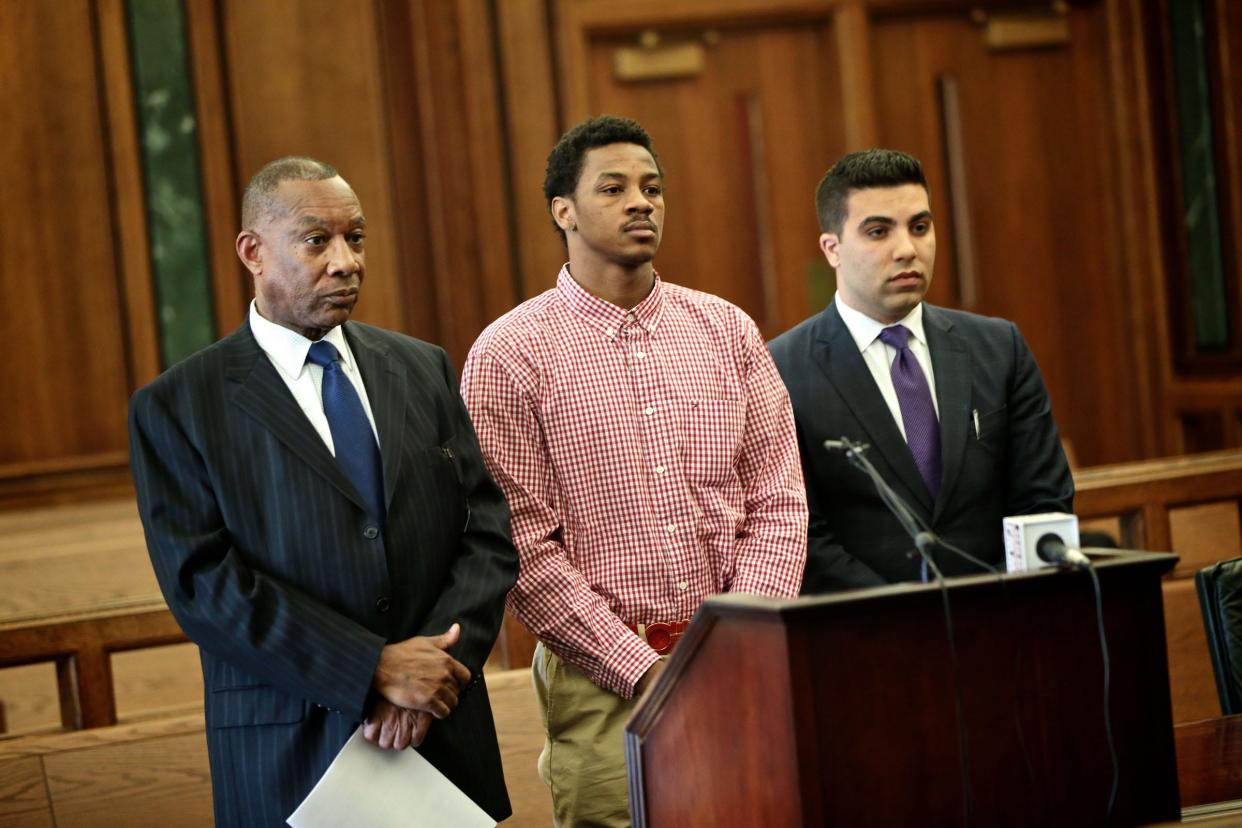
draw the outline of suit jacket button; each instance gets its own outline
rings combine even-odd
[[[373,539],[377,537],[379,533],[376,526],[371,525],[366,527],[363,531],[363,536],[367,539]]]
[[[381,613],[384,613],[388,611],[390,607],[390,600],[386,597],[380,597],[375,604],[376,609]]]

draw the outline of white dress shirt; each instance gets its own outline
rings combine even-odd
[[[268,357],[307,417],[334,457],[335,449],[323,404],[321,388],[323,372],[321,367],[306,360],[312,341],[292,330],[267,320],[258,312],[256,304],[252,299],[249,314],[250,326],[258,344]],[[365,386],[341,327],[337,326],[329,331],[323,339],[335,346],[341,357],[341,366],[358,393],[378,444],[379,439]]]
[[[891,376],[891,367],[898,351],[879,339],[880,331],[891,326],[879,322],[846,304],[838,290],[834,299],[838,312],[858,347],[904,439],[907,439],[898,398]],[[908,346],[916,358],[926,378],[936,412],[939,417],[934,374],[922,320],[923,307],[921,301],[907,316],[895,324],[904,325],[910,332]]]

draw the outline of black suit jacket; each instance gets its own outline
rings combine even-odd
[[[810,512],[808,562],[802,590],[805,594],[919,579],[919,563],[912,556],[912,542],[883,504],[870,481],[841,454],[824,450],[823,440],[845,438],[871,444],[867,455],[883,477],[943,539],[992,564],[1003,562],[1003,516],[1072,510],[1073,483],[1052,416],[1046,389],[1032,355],[1015,325],[1005,320],[924,305],[923,320],[933,367],[940,421],[943,475],[939,497],[933,502],[906,443],[857,346],[833,304],[772,341],[769,347],[790,394],[797,424]],[[941,549],[934,557],[946,575],[979,572],[978,568]]]
[[[477,678],[449,718],[433,722],[420,752],[498,820],[510,814],[491,711],[480,673],[502,620],[504,597],[517,576],[517,557],[509,539],[508,507],[487,473],[443,350],[408,337],[350,321],[343,329],[366,385],[381,445],[388,516],[381,531],[246,325],[172,368],[133,396],[130,409],[131,464],[150,555],[165,598],[185,633],[201,647],[208,743],[217,824],[231,826],[279,826],[312,787],[368,709],[373,672],[383,645],[413,636],[439,634],[459,620],[463,637],[451,651]]]

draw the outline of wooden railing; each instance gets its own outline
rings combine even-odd
[[[1109,532],[1124,547],[1177,553],[1181,559],[1163,585],[1174,721],[1187,722],[1221,715],[1207,645],[1193,582],[1194,572],[1215,562],[1242,555],[1242,451],[1228,451],[1085,469],[1075,474],[1076,489],[1075,510],[1083,527]]]
[[[0,825],[72,825],[78,828],[110,828],[114,826],[180,826],[184,828],[209,828],[212,824],[211,790],[201,707],[192,713],[88,730],[24,735],[0,740]],[[535,828],[552,824],[550,798],[535,769],[543,738],[528,668],[489,674],[487,679],[514,816],[504,824],[516,828]]]
[[[43,662],[55,662],[61,723],[64,728],[75,729],[102,727],[117,724],[117,709],[110,658],[117,652],[184,642],[186,638],[160,597],[152,597],[124,600],[78,612],[52,616],[36,615],[0,620],[0,668]]]

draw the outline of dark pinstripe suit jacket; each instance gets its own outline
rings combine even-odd
[[[1028,347],[1013,322],[924,304],[923,321],[933,367],[941,430],[943,474],[939,497],[933,502],[886,402],[834,304],[773,340],[768,346],[790,393],[796,418],[810,513],[808,560],[802,592],[813,593],[919,579],[919,563],[911,558],[912,542],[878,497],[874,485],[840,454],[827,452],[822,441],[844,437],[871,445],[867,456],[887,481],[940,537],[991,563],[1000,563],[1003,555],[1002,518],[1009,515],[1072,510],[1073,483],[1052,415],[1047,391]],[[945,575],[978,572],[978,568],[941,550],[934,554]]]
[[[385,530],[377,531],[354,490],[245,324],[234,333],[178,364],[132,396],[130,411],[131,464],[150,555],[165,598],[185,633],[201,647],[208,740],[217,824],[231,826],[282,826],[364,715],[382,645],[416,635],[438,634],[460,620],[463,637],[451,652],[478,677],[499,629],[505,596],[517,576],[517,557],[509,539],[508,507],[484,469],[475,437],[442,349],[401,335],[350,321],[343,327],[368,391],[382,450],[387,513]],[[498,820],[510,812],[486,687],[477,680],[448,719],[434,722],[420,752]]]

